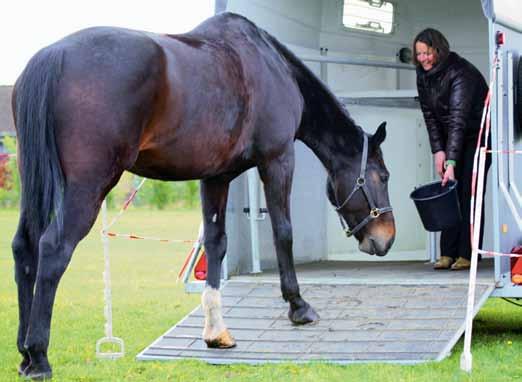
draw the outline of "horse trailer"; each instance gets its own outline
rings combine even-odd
[[[512,248],[522,243],[522,206],[520,169],[522,160],[515,152],[521,148],[520,114],[522,109],[520,80],[522,68],[519,64],[519,50],[522,45],[522,10],[517,0],[414,1],[400,0],[286,0],[282,1],[262,0],[222,0],[216,2],[216,11],[228,11],[244,15],[283,42],[315,72],[342,101],[353,118],[366,131],[371,133],[383,121],[387,121],[388,134],[383,146],[384,158],[391,175],[389,191],[396,221],[397,233],[395,242],[387,257],[379,258],[360,253],[355,240],[346,238],[333,208],[326,198],[326,173],[322,165],[305,145],[296,141],[296,165],[292,195],[292,219],[294,230],[294,259],[297,264],[339,262],[375,262],[392,264],[435,261],[438,250],[438,235],[424,230],[409,194],[417,186],[435,178],[426,129],[417,98],[414,67],[411,63],[411,41],[419,31],[427,27],[439,29],[447,36],[452,49],[473,63],[490,82],[492,70],[497,73],[492,90],[491,128],[493,165],[489,171],[485,201],[484,249],[507,254]],[[255,169],[237,178],[231,185],[227,210],[228,248],[224,276],[256,273],[277,267],[270,220],[267,215],[262,185]],[[511,263],[509,257],[494,257],[494,296],[522,297],[522,289],[511,282]],[[367,14],[354,22],[349,16],[350,7],[367,7]],[[495,53],[500,61],[494,65]],[[499,32],[504,41],[497,41]]]
[[[469,373],[472,362],[470,343],[472,318],[490,296],[522,298],[522,288],[512,282],[511,257],[503,256],[522,243],[522,201],[519,191],[522,182],[516,171],[521,167],[521,65],[518,51],[522,46],[522,7],[517,0],[443,0],[435,2],[430,0],[216,0],[216,12],[228,11],[243,15],[287,45],[339,98],[355,121],[367,132],[373,134],[382,121],[387,121],[387,136],[381,147],[391,177],[388,186],[396,227],[395,243],[385,257],[369,256],[359,251],[356,240],[346,237],[337,215],[326,195],[327,173],[309,148],[296,140],[296,162],[291,203],[294,257],[303,295],[316,308],[321,319],[313,326],[301,327],[288,323],[286,306],[281,300],[279,274],[262,184],[255,168],[237,178],[230,186],[226,222],[228,245],[222,275],[228,281],[222,289],[224,315],[238,341],[238,350],[206,349],[199,336],[203,327],[203,312],[200,306],[137,356],[139,360],[197,358],[212,363],[254,363],[320,360],[339,363],[366,362],[413,363],[445,359],[465,331],[461,368]],[[434,271],[432,267],[437,255],[439,234],[425,232],[409,195],[415,187],[435,179],[428,137],[417,97],[415,68],[411,63],[411,47],[414,36],[427,27],[436,28],[448,37],[451,48],[474,64],[490,84],[491,115],[492,165],[488,176],[485,204],[485,238],[482,248],[492,255],[480,262],[476,281],[468,282],[475,272]],[[201,290],[203,282],[186,283],[188,291]]]

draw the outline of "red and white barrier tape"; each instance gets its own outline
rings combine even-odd
[[[491,153],[508,154],[522,154],[522,150],[486,150],[486,153]]]
[[[112,220],[108,226],[101,230],[101,235],[111,238],[123,238],[135,240],[148,240],[161,242],[166,243],[185,243],[192,244],[196,240],[176,239],[166,239],[155,237],[139,235],[135,234],[123,233],[110,232],[109,229],[120,219],[123,214],[128,208],[137,195],[137,193],[143,185],[147,178],[143,178],[139,184],[131,193],[116,216]]]
[[[191,244],[196,240],[174,239],[165,239],[156,237],[146,236],[142,236],[133,234],[123,233],[113,233],[115,232],[102,231],[102,234],[112,238],[117,237],[135,240],[148,240],[161,242],[166,243],[182,243]]]
[[[482,210],[483,193],[477,194],[477,179],[483,185],[485,176],[484,171],[477,170],[481,162],[486,160],[481,157],[491,153],[506,154],[522,154],[522,150],[496,150],[488,149],[488,141],[491,125],[491,101],[492,89],[496,79],[497,70],[495,70],[499,62],[497,55],[494,56],[488,93],[485,100],[483,113],[481,121],[481,127],[479,133],[474,160],[472,178],[470,221],[470,232],[472,246],[474,242],[474,223],[476,214],[480,217]],[[489,256],[522,257],[520,255],[508,253],[502,253],[490,251],[485,251],[477,248],[477,253]],[[481,139],[485,129],[484,146],[481,147]]]
[[[482,115],[481,122],[473,164],[470,207],[470,236],[472,249],[467,301],[465,323],[464,344],[462,353],[460,359],[460,368],[468,373],[471,372],[472,366],[471,341],[472,333],[477,267],[479,248],[478,250],[480,230],[484,181],[484,172],[486,152],[488,141],[490,125],[490,115],[491,111],[490,104],[492,91],[496,78],[496,71],[498,63],[498,53],[496,50],[491,69],[491,79],[487,95],[484,104],[484,109]],[[485,132],[484,147],[481,147],[482,136],[485,128]]]
[[[496,50],[491,71],[491,80],[487,97],[485,101],[483,114],[474,160],[472,179],[472,189],[470,219],[470,232],[472,247],[471,265],[469,275],[469,284],[466,314],[464,344],[460,360],[460,365],[461,369],[469,373],[472,368],[471,340],[472,334],[472,327],[474,312],[475,289],[477,269],[478,255],[480,254],[493,257],[506,257],[517,258],[522,257],[522,254],[503,253],[478,249],[479,244],[480,226],[482,211],[482,205],[484,189],[485,167],[486,155],[493,153],[504,154],[521,154],[522,150],[492,150],[488,149],[488,141],[491,124],[491,97],[493,86],[496,80],[496,76],[499,62],[498,55],[498,50]],[[480,146],[484,127],[485,132],[484,147]],[[473,222],[477,222],[476,226]]]
[[[131,194],[128,199],[124,202],[123,206],[118,213],[112,220],[108,226],[100,233],[104,234],[108,231],[108,229],[114,225],[119,219],[127,209],[131,203],[134,199],[138,191],[143,185],[147,178],[143,178],[139,185],[131,192]]]
[[[478,253],[488,257],[508,257],[517,258],[522,257],[522,254],[507,253],[493,252],[495,251],[480,250],[479,248]]]

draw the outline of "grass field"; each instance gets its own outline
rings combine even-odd
[[[408,366],[385,364],[359,364],[340,366],[323,363],[250,366],[213,366],[197,361],[163,362],[141,362],[134,360],[137,354],[179,320],[199,303],[199,296],[185,294],[182,285],[175,283],[177,273],[191,245],[186,244],[167,244],[119,239],[111,240],[114,335],[125,339],[126,357],[115,361],[99,360],[95,358],[95,341],[104,335],[103,296],[103,256],[98,222],[89,236],[79,245],[58,290],[53,317],[49,355],[54,374],[54,381],[289,381],[516,381],[522,381],[522,309],[496,299],[490,299],[476,319],[473,343],[474,369],[472,377],[459,371],[459,358],[463,342],[457,345],[452,356],[442,362]],[[18,212],[14,211],[0,211],[0,382],[19,380],[15,371],[21,358],[16,350],[16,334],[18,319],[17,303],[10,242],[15,230]],[[161,212],[131,209],[116,226],[117,232],[128,232],[181,239],[193,239],[196,235],[200,217],[199,211]]]

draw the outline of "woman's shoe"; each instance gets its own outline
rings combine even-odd
[[[446,256],[441,256],[437,262],[436,261],[433,268],[437,270],[444,269],[450,269],[454,261],[454,259],[450,257]]]
[[[458,257],[458,258],[451,266],[451,270],[466,270],[470,268],[471,262],[471,261],[462,257]]]

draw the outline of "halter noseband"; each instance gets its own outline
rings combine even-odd
[[[372,220],[378,218],[381,214],[392,211],[392,206],[377,208],[366,184],[365,176],[367,164],[368,150],[368,138],[364,133],[363,153],[362,153],[360,174],[356,181],[354,188],[342,204],[339,205],[336,193],[334,188],[334,195],[338,206],[336,206],[336,212],[338,213],[341,225],[347,236],[350,237],[364,227]],[[339,212],[341,208],[345,206],[348,202],[359,189],[362,189],[370,208],[370,212],[366,218],[364,219],[352,229],[349,228],[348,224]]]

